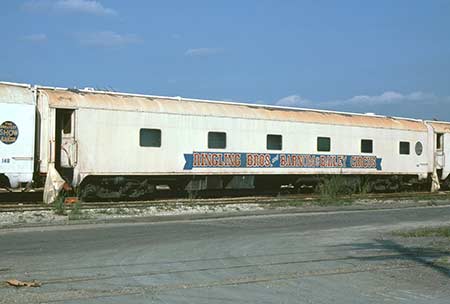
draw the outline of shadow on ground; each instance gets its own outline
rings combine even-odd
[[[372,242],[358,243],[344,244],[332,247],[340,247],[356,253],[356,255],[347,257],[351,259],[369,262],[384,261],[388,262],[409,261],[432,269],[449,278],[450,278],[450,265],[442,265],[435,262],[440,258],[444,258],[450,256],[450,250],[446,249],[427,246],[405,246],[393,240],[385,239],[377,239]],[[377,251],[377,255],[373,253]]]

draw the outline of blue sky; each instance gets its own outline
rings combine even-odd
[[[302,1],[254,1],[214,0],[207,1],[97,0],[19,0],[0,2],[0,26],[2,37],[0,45],[0,80],[67,87],[91,87],[138,93],[285,105],[357,112],[374,112],[379,114],[450,120],[450,0],[430,0],[324,1],[320,0]]]

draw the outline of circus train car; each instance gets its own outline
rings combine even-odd
[[[450,123],[362,114],[191,99],[176,97],[154,96],[97,91],[90,89],[81,90],[0,83],[0,179],[4,187],[28,187],[42,184],[51,167],[85,197],[114,198],[139,197],[154,193],[161,185],[173,191],[237,190],[252,189],[257,191],[276,190],[288,185],[295,190],[317,183],[324,177],[339,176],[356,182],[367,181],[373,191],[398,190],[405,186],[413,187],[448,186],[450,169],[450,144]]]

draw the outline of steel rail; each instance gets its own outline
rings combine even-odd
[[[215,206],[241,204],[263,204],[280,205],[287,204],[298,201],[311,202],[317,201],[321,199],[320,194],[289,194],[285,195],[263,196],[228,197],[222,198],[202,198],[198,199],[180,198],[175,198],[161,199],[142,201],[124,201],[102,202],[81,202],[80,209],[97,209],[120,208],[138,208],[161,207],[175,207],[179,205],[204,206]],[[359,194],[348,196],[338,196],[335,200],[386,200],[395,199],[393,200],[404,199],[424,200],[431,199],[450,199],[450,191],[436,192],[438,193],[422,192],[411,192],[372,194]],[[52,210],[53,205],[46,205],[39,201],[31,201],[0,201],[0,212],[44,211]],[[67,205],[68,209],[72,206]]]

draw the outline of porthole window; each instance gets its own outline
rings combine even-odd
[[[420,156],[423,152],[423,146],[421,142],[419,141],[418,141],[415,146],[415,151],[418,156]]]

